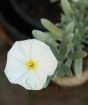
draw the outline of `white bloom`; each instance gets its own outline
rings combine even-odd
[[[42,89],[46,81],[47,77],[48,76],[49,76],[53,75],[57,66],[57,62],[58,63],[55,57],[49,47],[49,46],[42,42],[38,40],[34,39],[28,39],[30,40],[20,41],[15,42],[15,43],[8,53],[7,58],[7,62],[5,70],[5,73],[8,79],[11,83],[18,84],[29,90],[38,90]]]

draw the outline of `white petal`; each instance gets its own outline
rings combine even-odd
[[[26,73],[27,71],[24,66],[21,62],[19,62],[11,57],[9,57],[7,61],[6,68],[5,69],[5,73],[8,79],[11,83],[12,83],[16,82],[14,81],[18,79]]]
[[[52,75],[53,75],[56,69],[58,62],[57,60],[49,48],[46,53],[42,56],[39,62],[39,69],[42,70],[47,73],[47,75],[51,76]]]
[[[33,58],[37,60],[39,60],[41,57],[42,56],[46,53],[47,53],[47,51],[49,48],[46,44],[38,40],[34,39],[33,40],[32,45],[31,58]]]
[[[37,75],[41,85],[42,85],[42,89],[44,86],[47,78],[47,74],[39,70],[37,71]]]
[[[29,38],[28,40],[20,41],[19,42],[22,53],[24,53],[24,55],[28,58],[26,59],[30,59],[31,51],[33,40],[32,39],[30,40]]]
[[[30,72],[25,75],[19,80],[15,81],[15,83],[20,85],[24,87],[25,89],[32,90],[39,90],[43,88],[47,78],[46,74],[45,76],[44,73],[40,72],[42,73],[34,72]]]
[[[41,75],[36,72],[35,73],[31,74],[31,76],[28,80],[27,83],[32,86],[33,89],[31,90],[38,90],[42,89],[45,83],[46,79],[45,77],[47,76],[44,77],[42,74],[41,77],[38,75]],[[44,79],[43,80],[43,78],[44,78]]]
[[[28,73],[26,73],[23,77],[16,81],[15,80],[15,84],[17,84],[23,87],[28,90],[33,90],[31,84],[30,86],[27,82],[28,78],[30,78],[30,74]]]
[[[6,67],[5,68],[6,70],[13,69],[17,67],[21,67],[19,66],[23,65],[23,62],[20,61],[16,59],[12,56],[8,55],[7,58]]]
[[[22,51],[21,52],[21,48],[20,45],[18,41],[17,40],[9,51],[8,54],[10,56],[12,56],[16,59],[20,61],[26,61],[27,58],[26,57]]]

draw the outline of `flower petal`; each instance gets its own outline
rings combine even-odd
[[[30,76],[30,75],[31,74],[27,73],[19,79],[15,81],[15,84],[17,84],[23,87],[28,90],[33,90],[32,86],[27,83],[28,79]]]
[[[17,40],[9,51],[8,54],[9,56],[13,56],[15,58],[20,61],[26,61],[27,58],[26,57],[24,54],[24,52],[23,54],[19,45],[19,42]]]
[[[45,73],[40,72],[42,73],[34,72],[30,72],[26,74],[19,80],[15,81],[15,83],[20,85],[24,87],[25,89],[32,90],[38,90],[42,89],[46,81],[47,77],[48,76],[43,74]],[[40,77],[41,75],[41,79]]]
[[[45,77],[47,76],[44,77],[42,74],[41,77],[45,79],[40,79],[39,75],[36,71],[35,73],[31,74],[31,76],[28,80],[27,83],[32,86],[33,89],[31,90],[38,90],[42,89],[45,83],[46,79]]]
[[[37,60],[38,60],[46,53],[49,48],[48,45],[47,45],[44,43],[38,40],[34,39],[33,40],[32,45],[31,58],[33,58]]]
[[[22,76],[27,72],[28,72],[25,68],[25,66],[20,62],[13,58],[14,57],[9,56],[9,58],[8,58],[6,66],[5,71],[4,71],[8,79],[11,83],[12,83],[16,82],[14,81],[20,78]]]
[[[28,58],[26,59],[30,59],[31,51],[33,40],[31,39],[27,39],[29,40],[19,41],[19,43],[22,53],[24,53],[24,55]]]
[[[57,60],[51,51],[50,48],[49,48],[46,53],[42,56],[39,62],[39,69],[44,71],[45,72],[50,76],[53,75],[56,69],[58,62]]]

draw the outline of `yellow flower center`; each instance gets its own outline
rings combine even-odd
[[[30,70],[34,71],[37,70],[38,66],[38,62],[36,60],[32,59],[31,59],[27,61],[26,64],[27,69]]]

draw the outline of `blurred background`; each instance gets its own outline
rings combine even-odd
[[[40,91],[29,91],[17,85],[14,85],[10,84],[4,74],[4,70],[6,62],[6,59],[7,53],[10,48],[14,42],[14,41],[18,40],[22,40],[26,39],[31,38],[33,37],[31,33],[32,29],[39,29],[44,30],[40,22],[40,18],[47,18],[51,20],[52,22],[56,23],[60,21],[60,16],[61,10],[60,5],[60,1],[53,3],[52,3],[48,0],[1,0],[0,3],[0,105],[88,105],[88,83],[78,87],[68,88],[70,87],[62,87],[58,86],[51,82],[48,87],[48,88],[45,89]]]

